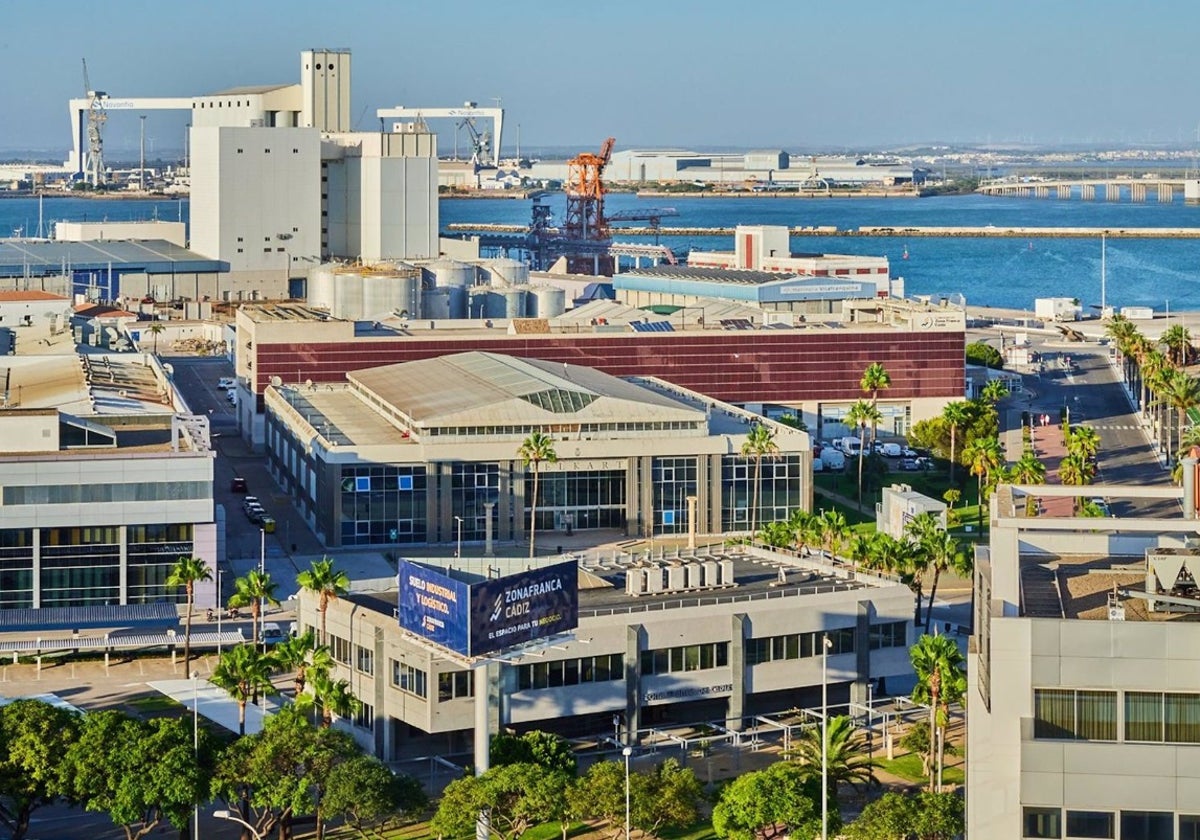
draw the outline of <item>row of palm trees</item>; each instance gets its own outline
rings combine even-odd
[[[1159,444],[1170,462],[1173,455],[1200,443],[1200,433],[1187,434],[1187,414],[1189,410],[1200,406],[1200,381],[1185,370],[1196,356],[1189,330],[1181,324],[1170,325],[1157,341],[1148,340],[1133,322],[1118,314],[1106,325],[1106,333],[1112,339],[1121,358],[1123,378],[1127,386],[1136,396],[1139,410],[1150,419]],[[1170,420],[1171,411],[1176,413],[1177,425],[1174,434]]]

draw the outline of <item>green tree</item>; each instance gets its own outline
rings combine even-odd
[[[788,526],[794,536],[797,549],[801,555],[808,555],[809,546],[818,544],[820,540],[820,531],[817,514],[811,513],[800,508],[795,508],[788,518]]]
[[[956,488],[948,488],[942,495],[943,500],[945,501],[950,509],[953,509],[957,503],[961,500],[961,491]]]
[[[1097,456],[1101,442],[1100,435],[1093,426],[1072,426],[1068,431],[1066,436],[1065,445],[1068,452],[1078,455],[1085,459],[1093,459]]]
[[[691,769],[683,767],[673,758],[667,758],[653,770],[637,772],[631,779],[631,821],[633,826],[647,833],[656,834],[666,829],[687,827],[695,823],[699,815],[699,806],[702,796],[702,785]]]
[[[877,408],[879,392],[890,387],[891,383],[891,376],[883,365],[877,362],[869,365],[864,371],[860,380],[860,386],[861,390],[871,395],[871,405]],[[877,438],[878,422],[882,419],[880,415],[872,424],[872,432],[871,441],[873,446]]]
[[[1168,359],[1174,364],[1180,367],[1188,365],[1191,354],[1191,337],[1187,327],[1179,323],[1170,325],[1163,333],[1160,340],[1168,349]]]
[[[963,450],[963,459],[969,465],[970,473],[978,478],[978,516],[980,528],[982,528],[983,509],[986,498],[985,490],[991,486],[991,480],[1004,465],[1004,454],[998,440],[994,438],[973,439]]]
[[[911,696],[914,702],[930,706],[930,727],[936,743],[944,742],[944,735],[939,737],[949,722],[949,706],[963,701],[966,691],[965,661],[955,641],[949,637],[924,635],[910,649],[910,658],[917,680]],[[942,758],[939,754],[934,770],[930,775],[929,790],[934,791],[937,776],[940,772]]]
[[[304,633],[288,637],[278,644],[272,650],[272,654],[278,667],[284,670],[291,670],[295,672],[294,681],[295,695],[298,699],[304,693],[309,672],[327,674],[332,669],[334,662],[330,649],[323,645],[317,645],[315,631],[309,627]]]
[[[914,795],[890,791],[865,807],[859,817],[845,829],[847,840],[896,840],[901,837],[916,840],[953,840],[965,832],[964,804],[961,797],[952,793],[934,793],[924,792]]]
[[[1159,400],[1165,407],[1176,411],[1178,418],[1178,437],[1182,439],[1186,423],[1188,410],[1195,408],[1200,404],[1200,381],[1181,370],[1175,370],[1165,377]],[[1170,432],[1166,433],[1168,461],[1171,457]]]
[[[517,452],[525,467],[532,472],[533,484],[530,502],[530,524],[529,535],[530,549],[529,558],[533,559],[535,551],[536,514],[541,463],[556,463],[558,459],[552,438],[541,432],[536,431],[525,438]]]
[[[860,445],[858,457],[858,469],[857,502],[861,510],[862,504],[863,467],[866,450],[866,429],[868,425],[879,423],[881,416],[877,407],[864,400],[858,400],[846,411],[845,420],[847,424],[858,428]]]
[[[7,827],[13,840],[22,840],[28,831],[32,814],[40,807],[51,804],[63,792],[59,782],[60,766],[69,746],[76,740],[81,719],[75,713],[55,707],[39,700],[21,699],[0,707],[0,823]]]
[[[320,704],[322,716],[322,728],[330,728],[335,717],[342,718],[351,718],[361,710],[362,704],[352,693],[349,682],[345,679],[334,679],[326,673],[314,673],[310,682],[313,688],[313,700]],[[302,710],[307,711],[307,700],[299,704]]]
[[[270,677],[276,665],[274,659],[268,654],[261,653],[255,645],[240,644],[223,652],[210,678],[211,682],[231,695],[239,707],[239,734],[244,736],[246,706],[250,699],[261,693],[266,694],[276,693]]]
[[[161,322],[153,321],[147,329],[147,331],[153,335],[153,354],[157,356],[157,348],[158,336],[165,331],[165,328]]]
[[[81,719],[77,737],[62,756],[63,787],[67,798],[88,811],[105,813],[124,830],[127,840],[136,840],[151,833],[165,820],[177,829],[184,829],[192,816],[193,809],[203,797],[205,772],[195,755],[191,721],[179,718],[156,718],[145,722],[116,711],[91,712]]]
[[[500,733],[492,738],[489,748],[489,762],[492,767],[520,763],[534,764],[551,770],[558,770],[574,777],[577,771],[577,758],[569,742],[559,735],[539,730],[533,730],[519,736],[507,733]]]
[[[411,821],[428,807],[428,798],[418,781],[404,774],[395,774],[384,764],[372,756],[358,755],[334,765],[324,783],[323,810],[327,818],[339,817],[362,838],[383,836],[383,831],[395,824]]]
[[[271,578],[269,573],[252,570],[235,580],[235,591],[229,600],[229,605],[238,608],[249,607],[252,615],[252,644],[257,645],[259,640],[259,630],[261,623],[263,601],[276,605],[280,603],[275,596],[277,585]]]
[[[578,819],[597,820],[603,825],[613,827],[619,825],[623,828],[625,802],[624,765],[618,761],[600,761],[593,764],[565,791],[569,809]],[[631,784],[631,801],[633,792]]]
[[[932,605],[935,598],[941,574],[945,571],[962,569],[965,561],[958,543],[929,512],[924,512],[912,518],[905,526],[906,535],[914,542],[916,551],[925,557],[925,568],[933,571],[929,600],[931,608],[926,612],[925,633],[929,632],[931,621]]]
[[[974,342],[965,346],[965,356],[967,364],[982,366],[998,370],[1004,367],[1003,357],[998,349],[984,342]]]
[[[1046,477],[1046,470],[1045,466],[1032,451],[1026,450],[1012,468],[1011,478],[1015,483],[1023,485],[1040,485],[1045,483]],[[1037,497],[1029,493],[1026,497],[1026,516],[1033,516],[1036,511]]]
[[[821,827],[820,821],[819,788],[813,789],[812,776],[796,764],[789,762],[776,762],[763,770],[744,773],[723,788],[712,815],[714,833],[719,837],[734,840],[769,840],[783,836],[812,837],[819,835]]]
[[[1091,462],[1076,454],[1067,454],[1060,461],[1058,469],[1058,476],[1061,483],[1068,486],[1084,486],[1091,483],[1094,473],[1094,467]],[[1078,506],[1078,499],[1076,499],[1076,509]]]
[[[189,674],[191,630],[193,609],[195,596],[195,586],[196,582],[212,580],[212,575],[207,565],[202,559],[190,556],[180,556],[171,570],[166,581],[167,587],[183,587],[185,591],[186,603],[185,630],[184,674]]]
[[[348,576],[342,571],[336,568],[332,558],[325,556],[320,561],[311,561],[310,568],[297,576],[297,582],[301,588],[316,595],[318,599],[318,611],[320,615],[320,633],[322,645],[328,645],[328,636],[326,627],[327,611],[330,604],[348,592],[350,583]]]
[[[769,547],[780,549],[791,548],[795,541],[795,534],[787,521],[776,521],[764,524],[759,530],[757,536],[758,541]]]
[[[884,532],[878,532],[875,541],[875,568],[896,575],[914,593],[914,625],[921,625],[923,586],[923,579],[926,569],[927,557],[921,552],[917,551],[915,544],[907,539],[898,539]]]
[[[850,532],[848,523],[844,515],[838,509],[830,508],[821,511],[818,517],[818,523],[820,530],[820,539],[822,548],[826,551],[831,559],[839,554]]]
[[[956,447],[958,430],[970,421],[970,410],[966,401],[954,401],[947,404],[943,409],[942,418],[950,430],[950,482],[954,483],[954,476],[956,460]]]
[[[445,791],[430,825],[430,832],[436,836],[465,837],[474,834],[476,815],[482,811],[488,811],[491,829],[507,840],[515,840],[531,827],[553,819],[560,799],[570,783],[570,777],[564,773],[525,763],[519,763],[491,768],[479,777],[469,776],[450,782]]]
[[[980,396],[985,403],[994,406],[1010,394],[1009,389],[1003,380],[997,379],[989,379],[981,390]]]
[[[775,440],[775,430],[757,422],[749,431],[740,451],[742,456],[753,460],[755,464],[754,479],[752,494],[750,532],[756,533],[759,514],[759,494],[761,483],[761,463],[764,458],[772,459],[778,456],[780,450]]]
[[[830,789],[835,793],[839,785],[847,785],[856,788],[878,784],[874,775],[874,765],[868,756],[866,736],[856,728],[851,718],[844,715],[830,717],[827,726],[825,761]],[[810,774],[820,777],[822,764],[821,727],[817,726],[803,732],[789,755]]]

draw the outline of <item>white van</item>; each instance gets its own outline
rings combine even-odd
[[[902,446],[898,443],[892,442],[882,443],[881,453],[886,457],[900,457],[902,454]]]
[[[842,470],[845,468],[845,457],[843,453],[833,448],[827,448],[822,450],[820,459],[823,463],[825,469],[833,471]]]
[[[845,455],[853,457],[857,457],[862,447],[862,443],[859,437],[848,436],[840,439],[838,446]]]
[[[271,646],[279,643],[283,641],[285,637],[281,627],[278,623],[272,622],[263,622],[261,636],[264,645]]]

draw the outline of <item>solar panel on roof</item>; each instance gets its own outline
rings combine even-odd
[[[750,330],[754,328],[752,322],[748,319],[735,318],[733,319],[724,319],[720,320],[720,324],[724,329],[731,330]]]
[[[670,322],[664,321],[655,322],[645,321],[632,321],[629,326],[636,332],[643,333],[659,333],[674,332],[674,327]]]

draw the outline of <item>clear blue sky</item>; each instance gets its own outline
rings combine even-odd
[[[65,149],[70,139],[65,100],[83,93],[79,58],[87,57],[93,85],[116,97],[191,95],[236,85],[297,81],[299,50],[324,46],[352,48],[354,119],[373,129],[373,109],[390,105],[447,106],[502,97],[512,131],[506,132],[506,154],[521,123],[523,145],[592,148],[612,134],[621,146],[878,147],[927,142],[1142,143],[1196,144],[1195,45],[1200,32],[1200,2],[1175,0],[1143,5],[1109,0],[1007,0],[981,3],[958,0],[723,0],[610,0],[589,3],[547,0],[320,0],[199,0],[105,0],[97,3],[6,0],[0,5],[0,51],[7,69],[0,81],[0,149]],[[182,147],[182,121],[151,113],[146,132],[161,149]],[[111,119],[105,141],[110,149],[137,148],[137,119],[127,113]]]

